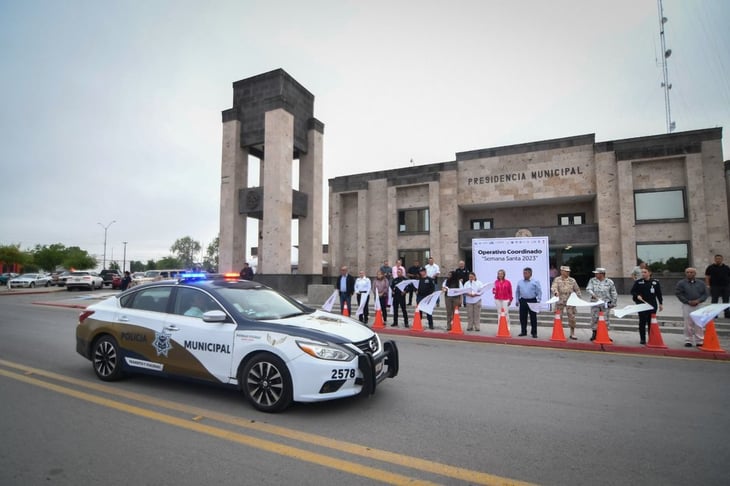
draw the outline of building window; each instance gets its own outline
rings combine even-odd
[[[562,214],[558,215],[558,223],[560,226],[575,225],[580,225],[585,224],[585,213],[574,213],[572,214]]]
[[[399,250],[398,253],[399,257],[403,263],[403,265],[407,270],[417,262],[419,266],[423,266],[427,263],[428,257],[430,253],[429,250],[417,249],[409,249],[407,250]],[[414,277],[418,279],[418,276]]]
[[[429,208],[424,209],[399,210],[398,214],[398,233],[419,233],[428,232],[430,229]]]
[[[493,228],[493,219],[472,219],[470,225],[472,230],[488,230]]]
[[[667,190],[647,191],[637,191],[634,193],[635,211],[635,218],[637,222],[641,221],[648,222],[655,221],[678,220],[682,220],[686,219],[686,206],[685,202],[684,189],[671,189]]]
[[[680,243],[672,242],[674,243],[637,243],[636,247],[637,251],[637,257],[648,265],[653,273],[670,272],[675,272],[682,273],[689,265],[689,256],[688,243],[684,242]]]

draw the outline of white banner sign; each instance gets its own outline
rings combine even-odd
[[[700,308],[690,313],[690,316],[694,323],[700,327],[704,328],[708,323],[727,308],[730,307],[730,304],[715,303]]]
[[[513,291],[513,298],[519,281],[523,279],[523,269],[529,266],[532,270],[532,278],[540,283],[542,293],[540,301],[546,302],[550,298],[549,261],[548,237],[515,237],[508,238],[472,239],[473,269],[479,281],[486,283],[495,281],[498,270],[505,270],[506,278],[511,282]],[[486,307],[495,307],[493,292],[485,291],[482,298],[482,305]],[[516,308],[519,304],[513,299],[512,306]]]

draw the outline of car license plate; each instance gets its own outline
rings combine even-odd
[[[382,372],[383,366],[383,361],[381,360],[375,364],[375,371],[376,375],[378,375]]]

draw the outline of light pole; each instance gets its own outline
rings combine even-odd
[[[109,223],[106,226],[99,222],[97,224],[103,227],[105,236],[104,237],[104,248],[103,259],[102,270],[106,268],[106,255],[107,235],[107,231],[110,226],[117,221],[115,220],[114,220]]]
[[[126,268],[126,246],[128,242],[124,241],[123,243],[124,247],[123,254],[123,263],[122,272],[123,274]]]

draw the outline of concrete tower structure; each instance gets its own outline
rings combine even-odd
[[[289,292],[303,292],[308,283],[317,282],[322,277],[322,192],[323,164],[322,153],[324,125],[313,117],[314,96],[281,68],[233,83],[233,107],[223,111],[219,267],[220,271],[240,271],[246,258],[246,217],[259,219],[257,280]],[[291,269],[291,218],[299,219],[299,250],[297,275],[293,277]],[[249,155],[261,159],[260,180],[257,185],[249,187],[248,174]],[[299,161],[299,189],[292,188],[292,171],[295,160]]]

